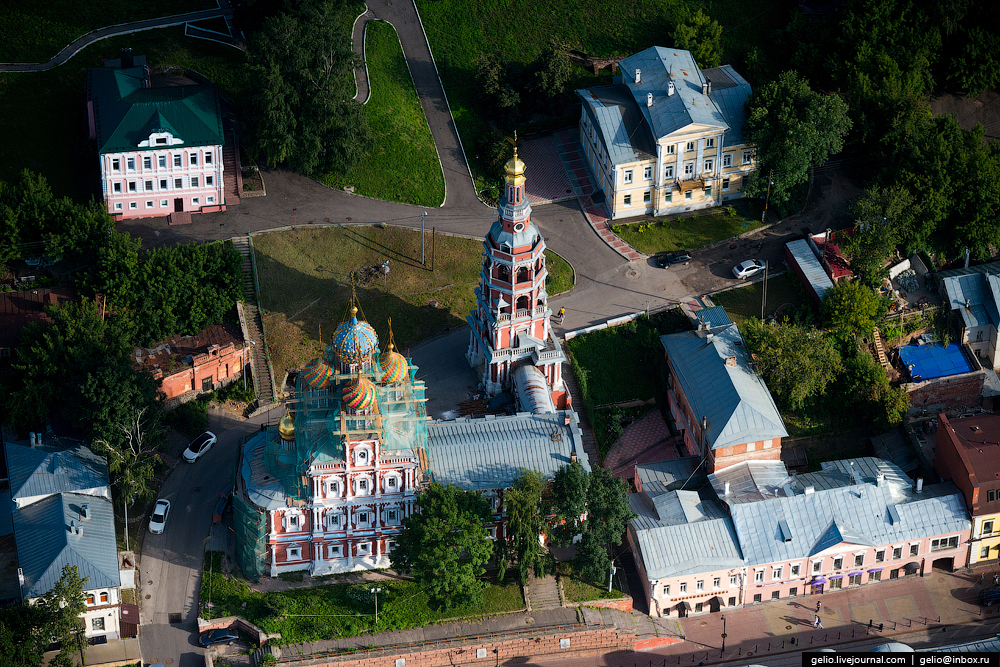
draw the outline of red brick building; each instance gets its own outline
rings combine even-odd
[[[175,336],[149,348],[135,348],[134,359],[136,366],[148,369],[158,378],[162,378],[162,389],[168,401],[191,392],[195,395],[215,390],[238,378],[249,359],[250,350],[243,340],[238,328],[232,325],[215,325],[193,336]]]

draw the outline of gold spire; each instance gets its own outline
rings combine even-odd
[[[522,185],[525,181],[524,173],[525,169],[525,163],[518,157],[517,146],[517,134],[515,130],[513,141],[509,137],[507,140],[514,146],[512,159],[507,162],[504,167],[505,171],[504,181],[510,185]]]
[[[294,418],[290,413],[286,413],[279,421],[278,430],[280,435],[283,440],[295,440],[295,429]]]

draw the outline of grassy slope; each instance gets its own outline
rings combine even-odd
[[[733,206],[734,215],[724,210],[717,210],[710,213],[678,218],[651,218],[626,224],[614,225],[615,233],[636,249],[646,254],[654,254],[670,250],[685,249],[691,250],[756,229],[760,227],[761,208],[759,202],[753,201],[741,202],[740,208],[745,212],[738,212]],[[645,231],[640,231],[641,226],[649,224]]]
[[[545,250],[545,257],[546,268],[548,272],[548,276],[546,280],[546,291],[550,297],[566,292],[572,289],[574,285],[573,278],[573,270],[570,264],[557,254],[549,250]]]
[[[427,233],[426,246],[427,267],[420,266],[420,232],[396,228],[359,227],[302,229],[254,236],[266,334],[276,374],[302,366],[321,352],[320,331],[325,342],[345,316],[350,290],[350,272],[364,266],[379,264],[388,257],[391,268],[384,290],[382,282],[358,289],[359,300],[367,320],[376,329],[382,343],[386,342],[387,320],[391,316],[396,346],[402,350],[448,327],[464,326],[464,318],[475,306],[474,287],[478,280],[482,242],[440,235],[436,239],[435,272],[430,272],[431,236]]]
[[[25,167],[47,177],[55,193],[60,196],[68,195],[80,201],[88,199],[98,187],[96,149],[87,139],[85,99],[86,67],[100,67],[105,59],[118,57],[121,47],[131,46],[137,55],[145,55],[151,65],[175,65],[193,69],[219,84],[221,89],[239,104],[248,94],[242,71],[243,54],[232,47],[184,37],[182,27],[174,27],[103,40],[83,50],[67,63],[47,73],[0,74],[0,167],[0,180],[12,180]]]
[[[761,301],[763,290],[763,281],[750,285],[712,295],[713,302],[724,307],[731,320],[739,325],[751,317],[761,318]],[[783,313],[808,302],[803,288],[794,274],[789,271],[775,278],[769,279],[767,283],[767,300],[765,306],[765,316],[772,316],[781,306],[786,306]]]
[[[47,0],[43,2],[27,2],[23,0],[11,0],[0,5],[0,35],[5,36],[0,42],[0,62],[46,62],[73,41],[94,29],[124,23],[217,7],[215,0],[148,0],[138,3],[121,0],[90,0],[81,3],[75,0]]]
[[[445,192],[443,176],[432,136],[401,50],[395,30],[389,22],[373,21],[366,27],[366,55],[372,90],[371,97],[364,109],[374,136],[369,154],[350,172],[342,176],[330,174],[321,177],[322,182],[334,187],[353,185],[357,193],[376,198],[428,206],[438,206],[443,202]]]
[[[775,30],[786,22],[791,4],[781,1],[766,6],[734,0],[636,0],[626,3],[596,0],[416,0],[464,147],[478,181],[483,182],[483,169],[476,158],[475,141],[489,126],[476,99],[480,90],[475,80],[475,62],[480,52],[501,53],[506,60],[522,65],[532,62],[552,39],[598,57],[631,54],[652,46],[670,46],[672,31],[684,15],[701,8],[723,26],[723,62],[739,67],[747,50],[753,46],[766,47]],[[598,81],[577,67],[577,79],[571,83],[571,88],[588,87]]]

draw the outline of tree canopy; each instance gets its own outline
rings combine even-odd
[[[843,339],[859,335],[871,338],[876,322],[888,312],[887,300],[876,294],[871,287],[857,281],[842,281],[826,291],[823,301],[822,314],[826,323]]]
[[[722,26],[699,8],[695,13],[689,16],[687,20],[677,25],[672,35],[673,41],[672,46],[690,51],[698,67],[703,69],[717,67],[722,64],[722,48],[721,44]]]
[[[433,482],[417,499],[419,512],[404,519],[402,532],[393,551],[393,567],[405,572],[412,572],[418,583],[425,588],[432,605],[437,608],[477,604],[480,600],[484,584],[477,579],[485,573],[484,566],[491,557],[493,546],[484,524],[491,516],[489,503],[478,494]]]
[[[898,245],[912,234],[918,214],[918,209],[912,195],[902,186],[883,187],[873,186],[868,189],[863,197],[851,204],[851,212],[855,220],[853,233],[845,237],[843,246],[853,271],[864,281],[871,285],[878,285],[884,277],[888,277],[888,262]]]
[[[82,655],[85,649],[76,642],[75,630],[82,629],[82,620],[79,615],[86,610],[86,601],[84,586],[89,577],[80,578],[77,566],[65,564],[62,569],[61,577],[46,594],[39,599],[38,606],[42,608],[47,618],[45,628],[55,640],[62,644],[59,653],[49,662],[49,666],[62,667],[75,667],[76,663],[73,655],[78,649]]]
[[[534,571],[535,576],[544,576],[550,569],[549,557],[544,547],[540,544],[539,537],[548,533],[548,512],[542,501],[547,485],[546,480],[535,470],[522,470],[512,487],[506,490],[504,499],[507,521],[507,540],[500,554],[501,579],[512,561],[516,562],[517,571],[522,585],[527,583],[529,571]]]
[[[247,50],[248,71],[257,84],[248,113],[252,134],[249,146],[269,165],[288,164],[292,170],[305,174],[324,172],[347,173],[366,152],[370,134],[361,104],[354,100],[355,88],[353,69],[360,61],[351,48],[350,22],[343,19],[347,4],[342,0],[307,0],[298,5],[290,3],[287,11],[265,19],[261,29],[249,35]]]
[[[828,156],[840,152],[844,144],[844,137],[853,124],[847,114],[847,106],[837,94],[824,95],[813,91],[806,80],[801,78],[794,71],[785,71],[777,79],[757,88],[747,102],[744,135],[753,147],[758,169],[751,174],[744,189],[744,194],[761,198],[767,194],[769,176],[773,182],[770,188],[770,201],[778,205],[788,201],[794,187],[808,180],[808,167],[825,161]]]

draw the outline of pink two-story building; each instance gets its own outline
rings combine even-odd
[[[109,213],[119,219],[166,216],[172,213],[212,212],[226,209],[223,158],[224,135],[219,91],[213,84],[152,87],[144,56],[133,56],[130,49],[125,49],[120,60],[107,61],[104,68],[88,68],[87,87],[87,109],[90,138],[97,141],[102,194]]]

